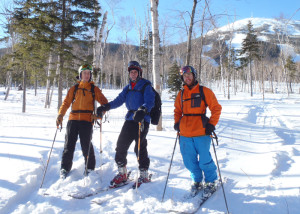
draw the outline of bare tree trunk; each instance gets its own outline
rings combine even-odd
[[[191,41],[193,28],[194,22],[195,12],[197,4],[198,3],[197,0],[194,0],[194,2],[191,16],[188,34],[187,46],[187,50],[186,65],[190,65],[191,51]]]
[[[37,75],[35,75],[34,87],[35,91],[35,96],[37,96],[37,92],[38,82]]]
[[[265,95],[265,90],[264,87],[265,89],[264,84],[264,64],[262,61],[262,87],[263,99],[264,101]]]
[[[222,87],[224,95],[225,98],[226,96],[226,89],[225,82],[224,73],[223,58],[223,52],[222,50],[220,57],[220,61],[221,73]]]
[[[95,65],[96,65],[98,72],[97,71],[97,76],[96,83],[98,84],[101,77],[100,88],[103,88],[103,81],[102,77],[103,69],[103,57],[104,53],[105,43],[102,42],[104,29],[107,22],[107,16],[108,12],[106,11],[103,17],[101,26],[100,28],[98,41],[96,45],[97,50],[98,49],[96,57],[95,55],[96,60]]]
[[[51,103],[54,89],[55,89],[57,82],[57,78],[59,73],[60,73],[59,69],[60,71],[60,63],[59,65],[60,60],[60,56],[58,56],[58,63],[56,69],[56,74],[54,78],[52,88],[50,97],[49,108],[50,108]]]
[[[53,59],[52,52],[50,52],[49,56],[48,67],[47,76],[46,91],[45,106],[43,107],[48,108],[50,107],[50,90],[51,84],[50,79],[51,75],[52,59]]]
[[[125,44],[123,44],[122,60],[123,62],[123,67],[122,71],[123,69],[121,76],[122,74],[123,79],[122,77],[122,82],[121,86],[124,87],[126,83],[127,75],[128,77],[127,73],[127,69],[125,68],[127,68],[126,64],[125,55],[126,53],[125,48]]]
[[[66,9],[66,0],[62,0],[62,20],[60,40],[60,54],[59,63],[60,67],[58,75],[58,104],[57,108],[59,111],[59,109],[62,104],[62,92],[63,88],[62,83],[62,74],[64,66],[64,60],[63,53],[65,46],[65,27]]]
[[[233,76],[234,75],[233,79],[234,83],[234,95],[236,95],[237,91],[237,85],[236,80],[237,82],[236,78],[237,80],[236,76],[237,70],[232,71],[234,72]]]
[[[208,4],[206,0],[205,2],[205,6],[203,10],[202,16],[201,27],[200,43],[199,54],[199,60],[198,71],[198,75],[199,83],[201,82],[202,66],[202,57],[204,41],[204,25],[205,21],[204,23],[207,7],[208,9]]]
[[[159,34],[158,15],[158,0],[150,0],[151,5],[152,23],[152,32],[153,44],[153,72],[154,86],[157,92],[161,95],[161,86],[160,67],[160,58],[159,47],[160,41]],[[161,117],[157,126],[157,131],[162,131],[162,117]]]
[[[151,52],[150,45],[151,47],[150,42],[150,31],[147,35],[147,48],[148,46],[147,50],[148,54],[146,55],[148,56],[147,63],[147,79],[149,79],[149,75],[151,68],[150,70],[151,66],[151,60],[152,62],[151,57]]]
[[[25,113],[26,111],[26,69],[24,69],[23,72],[23,97],[22,101],[23,99],[22,104],[22,113]]]
[[[249,71],[250,85],[250,92],[252,98],[253,95],[253,82],[252,67],[252,60],[250,60],[249,65]]]
[[[94,30],[94,34],[92,42],[93,46],[93,59],[92,63],[93,67],[93,71],[97,73],[97,77],[95,83],[97,86],[99,83],[99,78],[98,80],[99,72],[100,72],[98,66],[97,60],[98,50],[98,27],[100,26],[96,25],[95,24]],[[97,13],[98,11],[98,9],[96,8],[94,8],[94,12]],[[95,4],[95,1],[94,2]]]
[[[5,96],[4,100],[7,100],[10,90],[12,83],[12,73],[9,69],[7,72],[7,87]]]
[[[274,95],[274,91],[273,80],[273,68],[270,73],[271,89],[271,91]]]
[[[231,68],[232,67],[228,66],[227,79],[227,95],[228,101],[230,98],[230,93],[231,79]]]

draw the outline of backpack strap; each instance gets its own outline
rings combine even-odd
[[[151,83],[147,82],[143,85],[143,86],[141,90],[141,93],[144,94],[145,88],[149,85],[151,85]]]
[[[199,84],[199,88],[200,96],[201,100],[203,100],[206,108],[205,109],[205,113],[203,114],[185,114],[183,112],[184,117],[185,116],[201,116],[206,115],[206,109],[208,105],[207,104],[205,99],[205,95],[203,90],[203,86],[200,86]],[[199,97],[191,98],[190,98],[183,100],[183,95],[184,89],[182,89],[181,92],[181,105],[182,113],[183,111],[183,102],[186,101],[194,99],[196,99]]]
[[[152,83],[146,82],[140,90],[134,89],[129,89],[129,86],[127,92],[128,94],[128,91],[133,91],[142,92],[140,93],[144,94],[145,89],[148,85],[152,85],[150,84]]]
[[[78,82],[76,85],[75,83],[75,88],[73,93],[73,97],[72,104],[74,102],[75,98],[75,96],[77,92],[79,86]],[[95,89],[94,91],[95,85],[93,84],[91,84],[91,91],[93,99],[93,103],[95,100]]]
[[[95,113],[95,92],[94,88],[95,90],[95,85],[93,84],[91,84],[91,91],[93,99],[93,111],[85,110],[75,110],[77,111],[72,110],[72,113]],[[79,83],[77,83],[76,82],[75,87],[73,94],[73,98],[72,103],[73,104],[75,100],[75,96],[77,92],[79,85]],[[85,88],[84,90],[86,90]]]
[[[144,92],[146,87],[149,85],[151,85],[151,83],[149,82],[147,82],[143,85],[142,89],[138,90],[134,89],[129,89],[130,85],[128,88],[127,93],[130,91],[136,91],[142,93],[144,97]],[[132,110],[128,110],[128,112],[130,112],[134,113],[136,111]],[[146,114],[151,114],[149,112]]]
[[[181,107],[183,113],[183,97],[184,87],[181,91]]]
[[[73,93],[73,97],[72,104],[75,100],[75,96],[79,86],[79,83],[77,83],[76,85],[75,83],[75,88]]]
[[[95,90],[95,85],[93,84],[91,84],[91,90],[93,101],[93,114],[95,114],[95,91],[94,88]]]
[[[203,86],[200,86],[199,84],[199,89],[201,98],[204,102],[206,107],[208,107],[207,103],[206,102],[205,95],[203,90]]]

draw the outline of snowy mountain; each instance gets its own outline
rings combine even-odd
[[[250,20],[254,29],[257,33],[259,40],[269,44],[274,44],[288,52],[291,55],[300,60],[300,21],[290,20],[279,20],[267,18],[249,18],[241,20],[235,22],[213,30],[209,31],[205,37],[208,42],[207,45],[211,47],[213,42],[217,39],[224,39],[229,43],[231,36],[232,38],[232,46],[236,49],[241,49],[243,38],[244,40],[248,31],[246,26]]]
[[[0,213],[26,214],[30,213],[57,214],[116,213],[120,214],[147,213],[175,213],[169,210],[173,210],[183,213],[194,213],[199,202],[197,197],[191,200],[183,200],[184,196],[188,194],[191,181],[189,174],[183,163],[178,144],[175,150],[174,157],[165,196],[162,203],[162,196],[174,146],[176,134],[173,128],[173,119],[174,101],[169,99],[170,95],[166,90],[162,93],[163,131],[156,131],[154,126],[150,127],[148,138],[148,149],[151,162],[149,171],[153,174],[151,183],[143,184],[137,191],[130,188],[130,185],[111,191],[105,191],[85,199],[75,199],[69,196],[70,193],[93,192],[100,188],[106,188],[117,170],[114,160],[116,142],[122,126],[127,111],[124,105],[118,109],[109,111],[109,122],[103,123],[103,152],[100,156],[100,135],[99,128],[95,127],[93,137],[96,159],[96,169],[87,177],[83,177],[84,167],[84,161],[79,143],[77,143],[72,170],[65,180],[59,180],[59,172],[68,115],[64,117],[62,132],[58,131],[43,186],[40,190],[41,181],[56,131],[55,122],[57,114],[57,93],[54,93],[51,108],[45,110],[44,103],[46,90],[40,88],[36,97],[33,88],[27,91],[27,104],[26,113],[22,113],[22,91],[12,88],[8,100],[3,101],[5,88],[0,88],[0,192]],[[212,87],[222,107],[222,112],[220,120],[216,128],[216,132],[219,138],[219,145],[216,150],[222,175],[225,181],[224,187],[230,213],[237,214],[280,214],[285,213],[294,214],[299,213],[300,207],[299,199],[300,179],[300,118],[299,114],[300,102],[300,94],[292,94],[288,97],[280,91],[280,85],[278,85],[278,94],[265,94],[265,102],[258,93],[251,98],[249,94],[241,93],[229,100],[223,97],[221,90]],[[226,212],[223,194],[221,188],[196,213],[222,214]],[[132,145],[129,150],[127,168],[132,170],[132,179],[136,177],[137,160]],[[104,95],[111,101],[121,90],[103,90]],[[299,84],[294,90],[299,91]],[[213,148],[211,153],[215,160]]]

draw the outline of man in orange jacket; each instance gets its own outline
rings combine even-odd
[[[72,167],[72,162],[77,139],[79,134],[82,151],[84,157],[87,164],[86,171],[83,173],[86,175],[93,170],[94,170],[96,161],[95,162],[95,158],[93,146],[91,142],[93,129],[92,130],[93,122],[94,100],[98,101],[101,105],[109,103],[108,101],[99,88],[95,86],[91,80],[92,74],[92,66],[88,64],[84,64],[78,69],[79,75],[79,79],[78,83],[70,88],[59,110],[58,116],[56,122],[57,127],[62,126],[63,117],[72,103],[71,111],[69,116],[69,120],[67,124],[65,141],[64,148],[62,156],[60,176],[62,179],[66,178]]]
[[[208,194],[216,189],[215,182],[217,179],[216,166],[211,156],[210,151],[211,138],[210,136],[215,129],[216,124],[218,123],[222,108],[213,92],[208,88],[199,85],[196,79],[197,75],[196,70],[191,66],[185,66],[180,71],[182,79],[184,83],[183,88],[178,94],[175,101],[174,120],[175,120],[174,129],[178,132],[180,132],[180,149],[186,168],[190,171],[193,182],[191,188],[191,192],[192,196],[196,195],[201,189],[204,189],[204,194]],[[206,118],[206,107],[208,106],[211,112],[211,118]],[[205,182],[203,185],[203,173]]]

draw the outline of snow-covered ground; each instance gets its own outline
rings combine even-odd
[[[77,143],[72,171],[66,180],[59,180],[60,161],[64,143],[65,127],[57,134],[43,187],[39,189],[56,130],[55,123],[57,112],[57,94],[54,94],[54,100],[50,109],[44,109],[45,90],[40,90],[35,98],[33,89],[28,91],[26,113],[22,113],[22,92],[12,89],[8,100],[4,101],[4,88],[0,88],[0,213],[70,213],[74,214],[97,213],[168,213],[173,210],[190,213],[196,208],[196,200],[182,202],[182,198],[188,193],[190,185],[189,173],[185,168],[177,145],[166,192],[163,203],[161,202],[176,135],[173,129],[173,102],[165,90],[163,94],[163,132],[156,131],[152,125],[148,135],[148,147],[151,160],[150,172],[153,174],[151,183],[143,184],[138,191],[131,189],[129,185],[119,189],[100,193],[96,195],[82,200],[69,197],[70,193],[93,191],[100,188],[105,188],[116,172],[116,166],[114,162],[115,146],[126,112],[125,106],[109,112],[109,122],[103,123],[103,153],[100,157],[100,135],[99,128],[94,128],[93,143],[95,147],[97,164],[96,170],[87,177],[83,177],[84,163],[79,143]],[[300,211],[300,94],[291,94],[289,98],[284,94],[267,94],[264,102],[259,94],[251,98],[248,94],[241,93],[227,101],[218,91],[216,94],[223,108],[221,118],[216,131],[219,138],[219,144],[216,148],[222,176],[227,181],[224,185],[229,211],[234,214],[247,214],[260,213],[280,214],[284,213],[295,214]],[[216,194],[205,203],[198,213],[225,213],[226,209],[221,188]],[[128,156],[128,169],[132,170],[132,178],[136,177],[137,161],[131,146]],[[104,90],[104,94],[111,100],[118,94],[120,90]],[[63,125],[66,126],[67,116],[65,116]],[[92,203],[96,201],[102,205]]]

